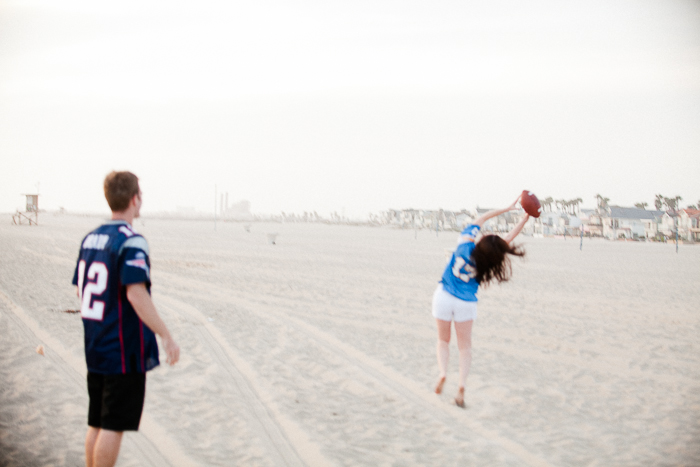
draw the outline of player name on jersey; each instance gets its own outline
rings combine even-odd
[[[108,242],[109,240],[109,235],[103,234],[89,234],[85,239],[82,245],[82,249],[90,249],[103,250]]]

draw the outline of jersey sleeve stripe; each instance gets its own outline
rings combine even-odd
[[[118,301],[119,323],[119,333],[120,349],[121,357],[122,373],[126,375],[125,354],[124,342],[123,329],[123,316],[122,309],[121,288],[122,288],[120,283],[118,287]]]
[[[143,250],[149,256],[149,249],[148,244],[145,238],[140,236],[135,236],[126,240],[120,247],[119,254],[126,248],[135,248]]]

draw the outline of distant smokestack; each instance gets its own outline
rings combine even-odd
[[[229,205],[228,196],[228,192],[226,192],[225,203],[226,210],[228,211]]]

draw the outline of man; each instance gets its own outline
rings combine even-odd
[[[142,201],[138,178],[130,172],[112,172],[104,179],[104,192],[112,213],[112,220],[95,229],[83,239],[73,280],[78,289],[85,337],[85,352],[88,371],[87,379],[89,396],[88,427],[85,444],[86,462],[87,467],[113,466],[117,459],[124,431],[137,431],[144,404],[146,372],[159,365],[159,354],[155,334],[160,336],[169,365],[178,362],[180,350],[156,310],[150,295],[150,262],[148,245],[145,238],[135,232],[132,226],[133,219],[139,217]]]

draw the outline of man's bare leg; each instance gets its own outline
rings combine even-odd
[[[120,448],[123,432],[112,431],[104,429],[100,429],[97,438],[94,449],[93,459],[93,463],[92,467],[113,467],[117,460]]]
[[[95,444],[100,431],[101,429],[89,426],[87,432],[85,442],[85,451],[86,467],[94,467],[94,454]]]

